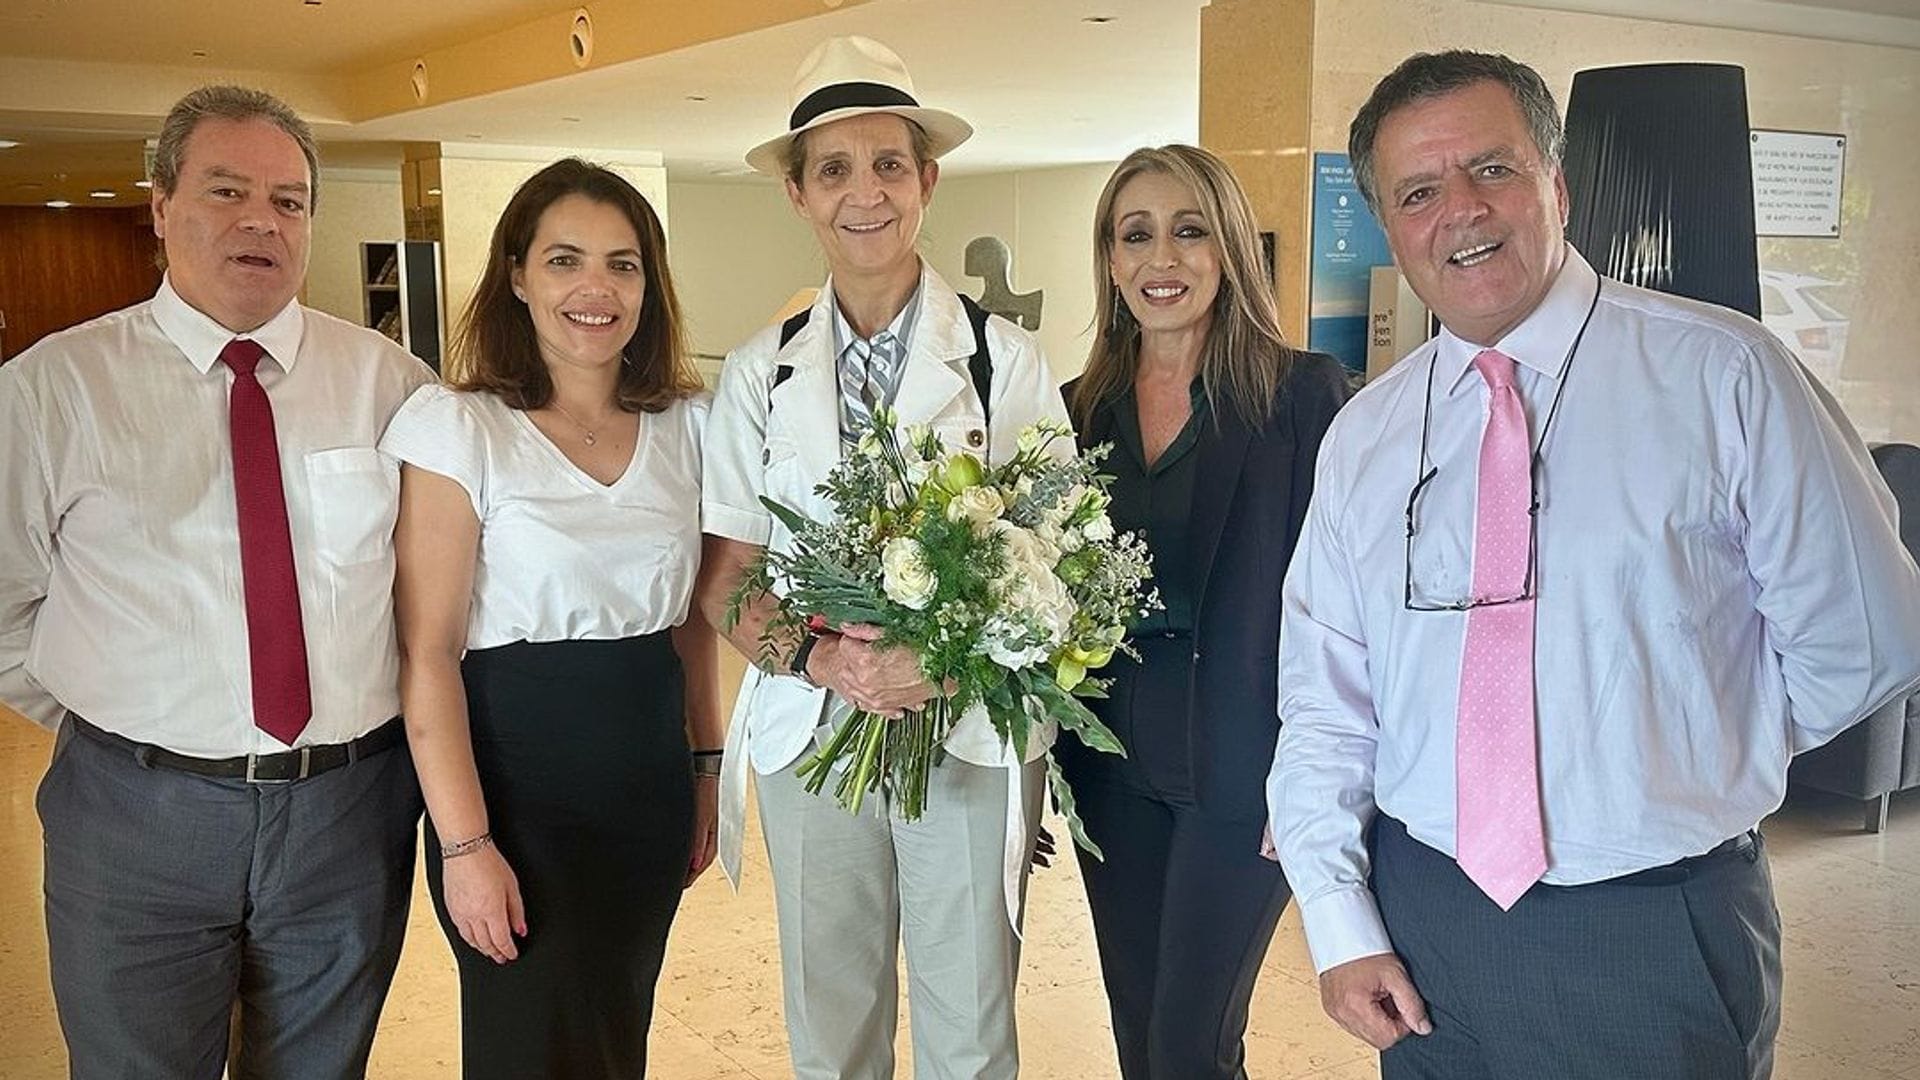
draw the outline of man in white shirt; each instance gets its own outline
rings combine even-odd
[[[1282,595],[1281,734],[1268,789],[1274,837],[1297,897],[1329,1015],[1382,1052],[1385,1078],[1766,1077],[1779,1021],[1779,922],[1757,823],[1781,802],[1790,755],[1822,743],[1920,682],[1920,573],[1896,536],[1893,500],[1840,409],[1758,323],[1723,309],[1602,280],[1562,237],[1568,209],[1556,105],[1537,73],[1502,56],[1457,52],[1413,57],[1381,82],[1352,125],[1350,155],[1402,270],[1445,329],[1353,399],[1326,436],[1309,521]]]
[[[60,733],[37,800],[44,830],[46,914],[53,987],[74,1077],[338,1077],[363,1074],[379,1010],[398,958],[409,902],[419,796],[399,720],[391,592],[398,467],[374,448],[393,410],[432,373],[380,335],[299,306],[317,180],[312,132],[286,105],[259,91],[209,86],[182,98],[165,120],[154,160],[153,225],[164,246],[168,274],[154,299],[46,338],[0,371],[0,702]],[[236,1058],[228,1062],[230,1019],[237,1013]]]

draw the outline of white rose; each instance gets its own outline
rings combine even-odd
[[[1081,529],[1087,540],[1098,543],[1112,540],[1116,534],[1109,516],[1104,513],[1099,513]]]
[[[937,578],[927,565],[919,543],[911,537],[897,537],[888,541],[882,550],[883,590],[890,599],[914,610],[922,610],[931,600],[937,587]]]
[[[1005,501],[996,488],[985,485],[978,485],[962,491],[949,502],[946,508],[946,517],[952,522],[969,521],[977,527],[984,527],[1001,517],[1006,509]]]

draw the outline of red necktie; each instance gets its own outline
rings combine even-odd
[[[266,351],[256,342],[236,338],[223,349],[220,358],[235,375],[229,402],[230,431],[248,636],[255,725],[290,747],[311,718],[311,699],[308,666],[296,576],[272,406],[254,371]]]
[[[1457,728],[1457,861],[1465,873],[1503,910],[1509,910],[1546,869],[1537,760],[1534,667],[1535,605],[1533,599],[1468,610],[1460,683]],[[1489,409],[1479,460],[1472,584],[1477,597],[1505,597],[1519,594],[1526,586],[1531,545],[1531,447],[1524,408],[1514,384],[1515,361],[1495,350],[1484,350],[1473,362],[1489,386]]]

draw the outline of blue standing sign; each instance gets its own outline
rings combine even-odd
[[[1371,268],[1393,263],[1386,237],[1361,195],[1346,153],[1315,153],[1314,158],[1308,347],[1337,357],[1357,382],[1365,373]]]

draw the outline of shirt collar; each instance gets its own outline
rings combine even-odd
[[[259,328],[244,334],[236,334],[188,303],[172,288],[170,277],[165,277],[150,308],[161,331],[200,373],[205,374],[218,362],[222,351],[236,336],[250,339],[261,345],[283,371],[290,371],[296,360],[303,333],[303,315],[298,301],[294,300]]]
[[[923,272],[922,283],[918,284],[903,307],[886,329],[894,335],[900,346],[897,356],[904,359],[920,306],[920,300],[925,290]],[[835,353],[836,357],[844,355],[858,336],[840,307],[836,297],[830,306],[834,317]]]
[[[1560,377],[1592,303],[1599,276],[1569,242],[1563,265],[1542,301],[1524,320],[1491,346],[1523,366],[1555,380]],[[1459,391],[1474,359],[1485,347],[1465,341],[1443,326],[1436,345],[1438,368],[1449,396]]]

